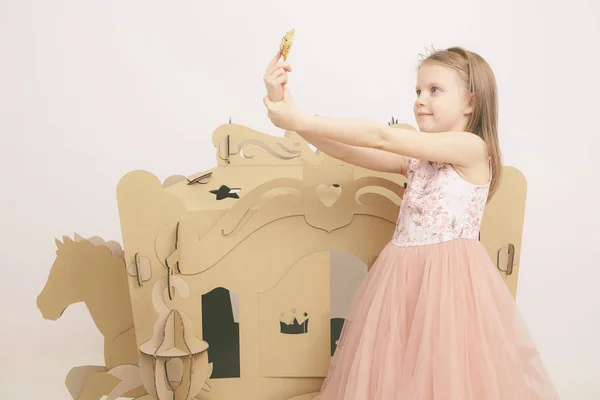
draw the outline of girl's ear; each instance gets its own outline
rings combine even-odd
[[[468,115],[473,113],[475,105],[475,95],[472,93],[468,93],[467,96],[467,103],[464,111],[464,115]]]

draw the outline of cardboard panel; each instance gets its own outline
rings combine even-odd
[[[67,388],[73,399],[79,399],[85,388],[85,385],[90,376],[97,372],[105,372],[106,368],[102,366],[81,366],[79,367],[75,367],[70,370],[65,380],[65,384]]]
[[[264,292],[258,294],[258,305],[260,376],[267,377],[325,377],[330,355],[330,261],[329,252],[319,252],[303,258],[291,268],[275,286]]]
[[[134,389],[142,387],[143,385],[140,374],[139,367],[136,365],[120,365],[108,371],[108,374],[117,378],[121,381],[108,393],[106,400],[114,400],[125,395]]]
[[[380,178],[363,178],[351,181],[351,171],[332,171],[328,169],[318,170],[311,166],[305,166],[306,181],[287,178],[276,179],[260,186],[240,200],[228,211],[200,238],[195,228],[198,224],[189,219],[184,219],[163,227],[157,239],[156,245],[159,258],[168,260],[169,265],[178,265],[179,272],[184,275],[193,275],[212,267],[238,244],[259,229],[272,222],[301,215],[310,226],[330,232],[348,226],[356,215],[367,215],[384,219],[392,223],[397,221],[398,206],[391,197],[368,189],[372,187],[383,188],[399,198],[405,189],[394,182]],[[323,201],[330,203],[332,199],[318,189],[323,187],[323,180],[333,188],[331,181],[342,188],[331,191],[339,204],[335,207],[326,205]],[[281,188],[295,189],[294,194],[284,194],[263,201],[262,195]],[[179,236],[175,252],[175,236]]]
[[[512,295],[516,298],[523,229],[524,222],[527,186],[525,178],[520,171],[513,167],[504,167],[501,185],[487,206],[483,218],[481,230],[481,241],[505,282]]]

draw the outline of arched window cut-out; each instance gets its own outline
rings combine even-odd
[[[239,312],[238,295],[222,287],[218,287],[207,293],[202,296],[202,316],[203,340],[209,343],[209,347],[208,352],[209,362],[213,363],[213,372],[210,379],[229,378],[235,378],[240,377],[240,339]]]
[[[330,304],[331,310],[331,356],[335,353],[338,341],[352,301],[357,290],[367,274],[368,268],[366,264],[353,254],[346,251],[336,250],[330,250],[330,276],[331,298]]]

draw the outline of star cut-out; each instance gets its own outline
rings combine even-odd
[[[216,200],[222,200],[226,198],[230,198],[239,199],[239,197],[238,192],[242,190],[239,188],[230,188],[226,185],[221,185],[219,189],[214,190],[210,190],[210,193],[212,193],[216,195]]]

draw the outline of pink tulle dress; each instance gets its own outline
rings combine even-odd
[[[401,206],[395,235],[383,250],[354,297],[326,378],[315,400],[543,400],[559,398],[509,291],[478,238],[479,231],[490,184],[474,185],[461,178],[451,165],[410,159],[407,176],[408,185]]]

